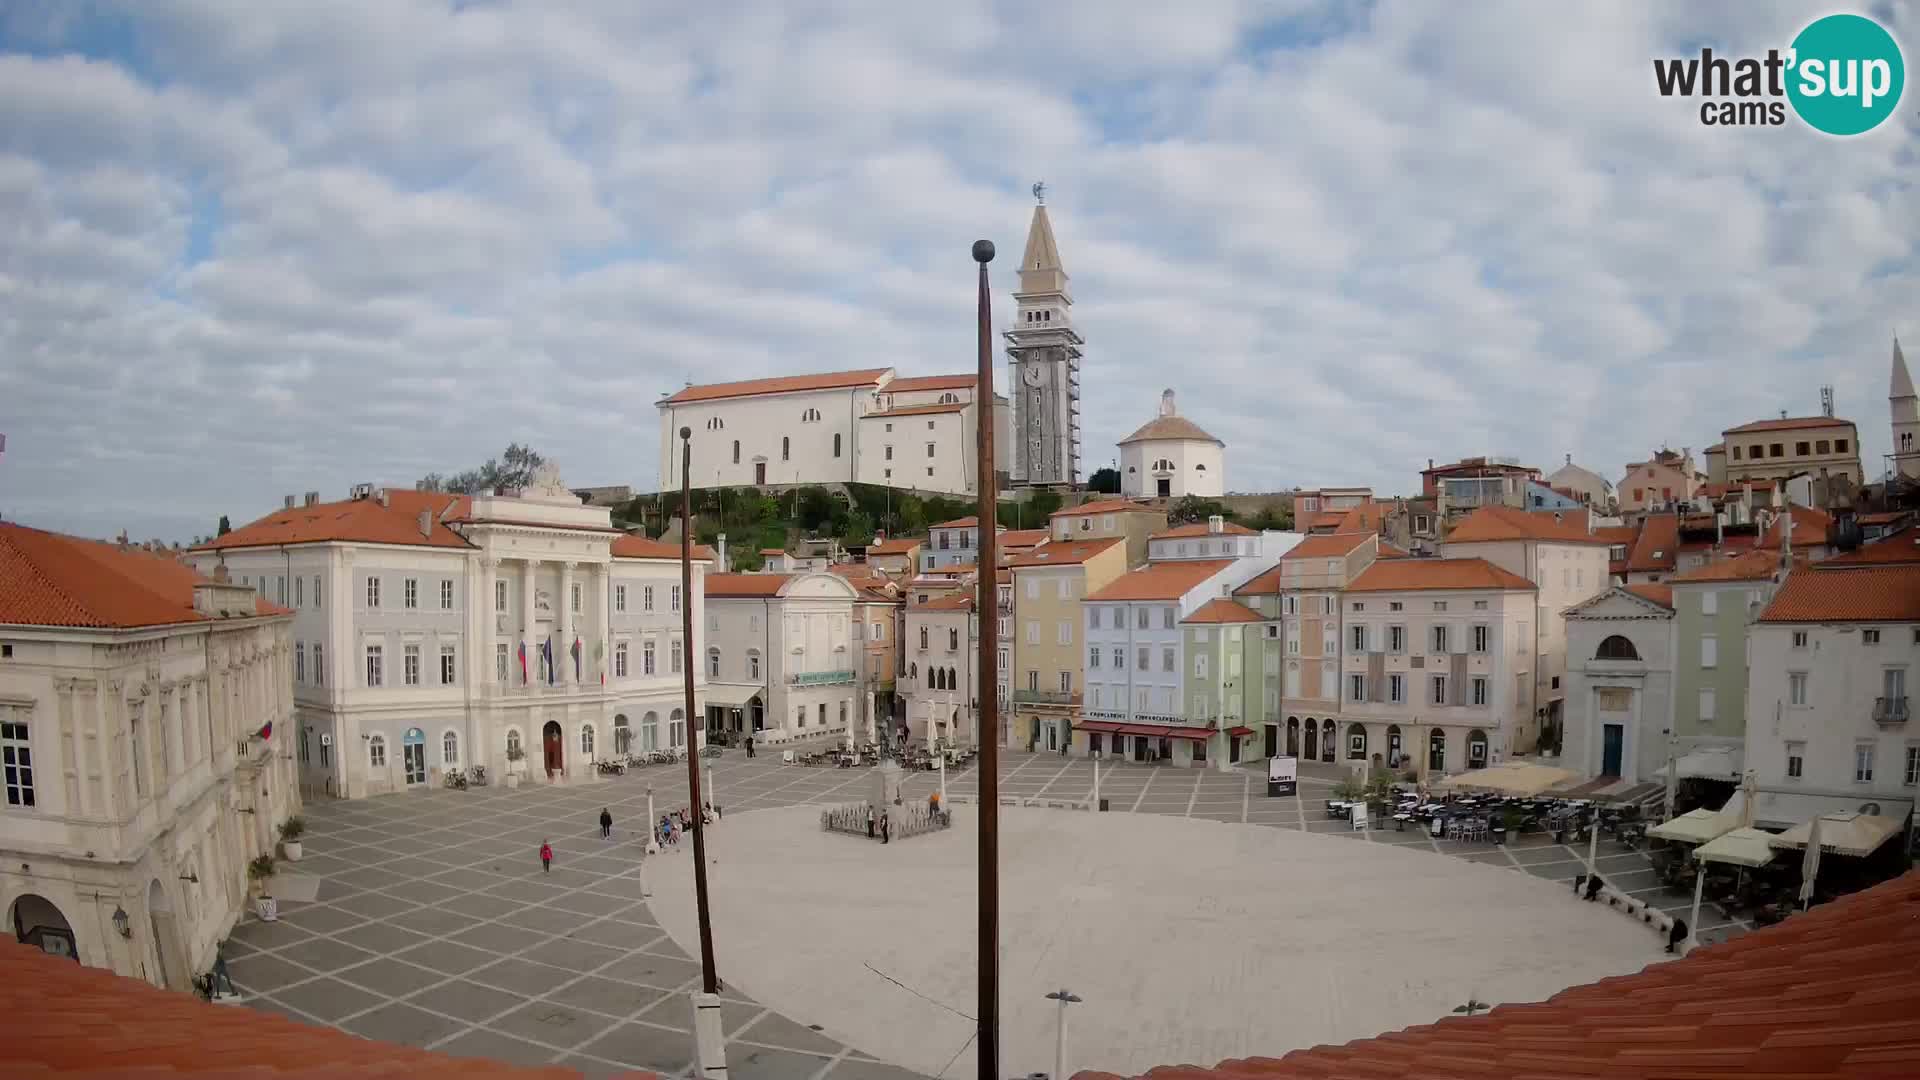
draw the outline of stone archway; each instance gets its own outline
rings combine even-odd
[[[34,946],[51,955],[69,957],[79,962],[77,942],[73,929],[61,910],[49,900],[37,894],[27,893],[16,898],[8,912],[8,919],[18,942]]]
[[[564,774],[564,738],[560,724],[554,720],[547,720],[542,729],[542,740],[543,762],[546,776],[550,780],[557,774]]]

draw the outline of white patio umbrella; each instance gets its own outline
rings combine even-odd
[[[1803,857],[1802,874],[1803,880],[1801,884],[1799,897],[1804,911],[1810,905],[1821,854],[1821,842],[1822,820],[1817,815],[1810,824],[1809,834]]]

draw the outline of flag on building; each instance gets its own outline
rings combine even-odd
[[[525,640],[519,642],[518,651],[519,666],[521,667],[523,685],[529,684],[527,650]]]
[[[542,655],[548,684],[553,685],[556,680],[556,670],[554,664],[551,635],[542,643]]]
[[[271,720],[254,734],[254,738],[261,740],[270,740],[272,733],[273,726]]]
[[[581,639],[577,636],[570,650],[575,667],[576,682],[582,681],[581,667],[582,661],[583,647]]]

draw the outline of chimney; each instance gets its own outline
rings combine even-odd
[[[390,498],[387,490],[383,487],[376,492],[376,497],[380,505],[384,508],[391,507]]]
[[[717,557],[718,563],[717,572],[727,573],[730,565],[727,559],[727,537],[725,533],[719,533],[717,539]]]
[[[430,538],[432,534],[433,515],[431,511],[423,509],[418,513],[418,527],[423,538]]]
[[[1724,527],[1726,516],[1724,512],[1716,512],[1715,518],[1716,530],[1716,539],[1715,544],[1716,550],[1724,544]]]
[[[1208,518],[1208,530],[1209,534],[1219,534],[1224,532],[1224,518],[1220,515],[1213,515]]]
[[[296,503],[296,496],[292,494],[288,494],[283,497],[283,509],[291,509],[295,507]]]
[[[304,497],[304,507],[311,507],[316,506],[319,500],[319,491],[307,491]]]
[[[1780,566],[1782,574],[1790,572],[1792,568],[1792,556],[1791,539],[1794,523],[1789,507],[1783,514],[1781,518],[1782,529],[1781,552],[1781,562]]]

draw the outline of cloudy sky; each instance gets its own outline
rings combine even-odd
[[[1412,489],[1427,459],[1496,452],[1552,468],[1565,454],[1608,475],[1662,443],[1702,449],[1726,426],[1786,411],[1815,413],[1823,382],[1860,427],[1870,473],[1888,448],[1888,342],[1901,332],[1920,356],[1916,101],[1868,137],[1832,140],[1802,126],[1717,130],[1652,90],[1652,57],[1782,46],[1827,4],[1473,4],[1085,0],[900,2],[516,3],[385,0],[75,3],[0,5],[0,514],[48,528],[181,539],[270,511],[281,494],[459,470],[521,439],[559,461],[570,484],[652,483],[658,395],[685,382],[894,364],[904,375],[969,370],[973,351],[971,241],[995,239],[1002,318],[1037,179],[1045,181],[1084,336],[1089,458],[1102,463],[1172,386],[1186,413],[1227,441],[1231,487],[1368,483],[1384,494]],[[1919,62],[1920,12],[1899,2],[1872,7]]]

